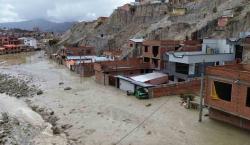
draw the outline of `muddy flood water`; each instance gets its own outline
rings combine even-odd
[[[185,145],[250,145],[250,133],[227,124],[212,120],[204,116],[202,124],[198,122],[198,112],[194,110],[187,110],[180,105],[180,98],[177,96],[165,97],[148,100],[138,100],[134,97],[128,96],[123,92],[115,88],[107,86],[103,86],[95,83],[94,78],[81,78],[64,67],[57,64],[47,59],[43,52],[36,52],[34,53],[9,55],[7,56],[0,56],[0,72],[21,78],[30,78],[32,85],[36,85],[43,91],[43,95],[36,95],[33,97],[17,99],[4,94],[0,94],[0,112],[6,112],[12,117],[16,117],[19,121],[29,123],[35,131],[34,134],[23,144],[56,145],[65,145],[69,144],[84,145]],[[58,119],[57,124],[65,129],[57,135],[51,133],[51,123],[47,122],[42,116],[31,109],[27,103],[51,110]],[[65,87],[71,87],[71,90],[65,91]]]

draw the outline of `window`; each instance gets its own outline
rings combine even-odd
[[[91,50],[87,50],[86,53],[88,55],[90,55],[91,54]]]
[[[153,53],[154,57],[157,57],[159,53],[159,46],[153,46]]]
[[[152,62],[157,69],[159,67],[159,63],[158,59],[152,59]]]
[[[250,107],[250,86],[247,90],[247,94],[246,105],[248,107]]]
[[[176,73],[178,73],[188,75],[189,73],[189,64],[177,63],[176,64]]]
[[[145,64],[147,62],[150,62],[150,58],[145,57],[144,60]]]
[[[148,46],[145,46],[145,52],[148,52]]]
[[[131,42],[130,47],[133,47],[133,44]]]
[[[225,101],[229,101],[230,103],[231,99],[232,85],[232,84],[225,83],[216,81],[214,81],[214,86],[212,95],[213,97],[213,99],[220,99]]]

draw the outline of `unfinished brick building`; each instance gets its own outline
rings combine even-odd
[[[20,44],[20,40],[19,42],[18,38],[14,37],[2,36],[0,36],[0,46],[9,45],[16,45]]]
[[[7,54],[20,53],[21,51],[21,47],[18,45],[4,45],[2,49],[1,48],[1,53],[0,54]]]
[[[144,39],[130,39],[128,42],[128,51],[130,51],[127,57],[130,58],[141,57],[142,55],[142,51],[143,53],[142,48],[142,46]]]
[[[110,59],[117,60],[119,60],[122,56],[122,51],[118,49],[116,50],[107,50],[103,51],[102,55]]]
[[[153,65],[154,65],[156,69],[160,70],[163,69],[166,64],[164,64],[164,62],[163,57],[165,53],[171,51],[175,51],[179,49],[180,45],[180,41],[172,40],[147,40],[143,42],[143,50],[142,54],[143,56],[143,60],[145,63],[148,62]]]
[[[103,62],[95,63],[94,67],[95,73],[95,78],[96,82],[102,84],[106,85],[110,85],[115,86],[116,84],[116,80],[115,76],[120,75],[129,76],[147,73],[151,72],[155,69],[154,68],[151,64],[147,63],[143,63],[141,59],[131,59],[127,61],[121,60],[123,61],[115,61]]]
[[[91,46],[80,46],[78,47],[67,47],[61,50],[60,54],[63,56],[82,56],[93,55],[97,54],[95,52],[95,48]]]
[[[214,67],[208,67],[206,71],[206,88],[205,103],[209,108],[209,114],[210,118],[218,120],[229,123],[242,128],[250,130],[250,65],[237,64],[239,65],[230,65]]]

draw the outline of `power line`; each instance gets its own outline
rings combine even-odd
[[[142,125],[148,120],[156,113],[165,105],[167,104],[168,100],[161,105],[147,117],[139,124],[133,129],[120,139],[116,144],[117,145],[119,144],[130,135],[137,129]]]

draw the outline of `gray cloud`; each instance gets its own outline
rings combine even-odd
[[[109,16],[114,9],[119,6],[134,0],[0,0],[0,22],[9,22],[42,18],[45,19],[58,22],[69,21],[75,21],[92,20],[100,16]]]

